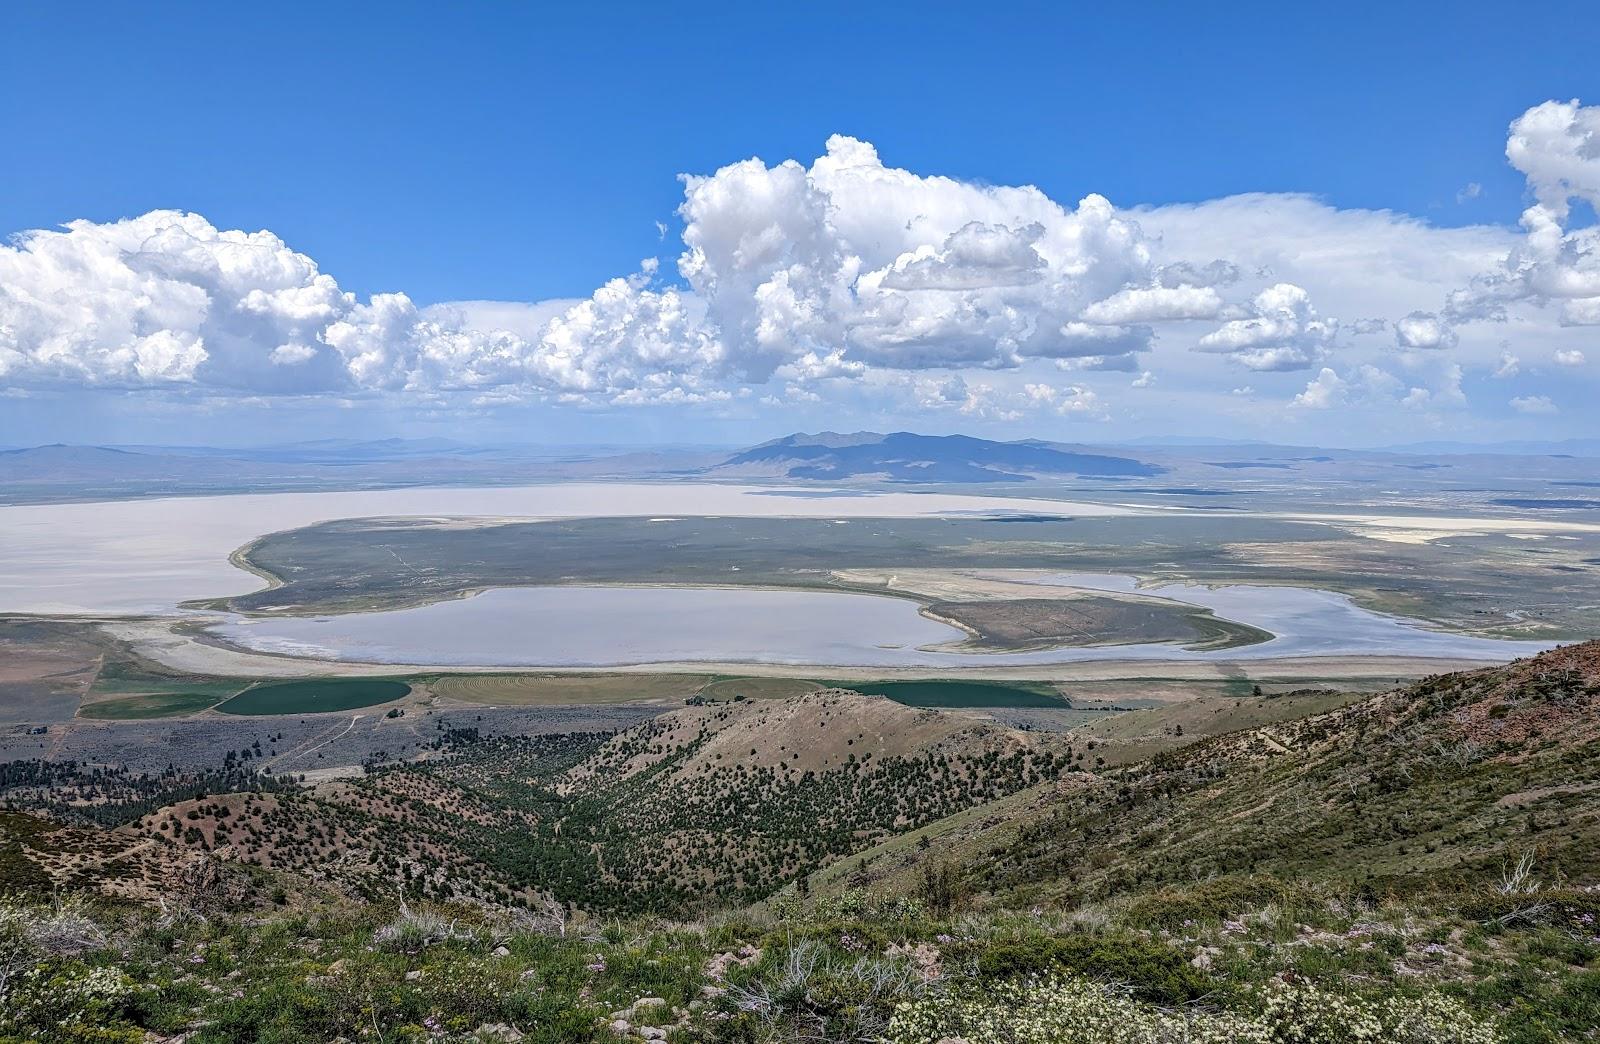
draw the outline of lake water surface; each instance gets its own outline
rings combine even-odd
[[[964,632],[921,616],[915,603],[894,597],[838,592],[666,587],[533,587],[490,590],[476,596],[402,610],[310,617],[234,618],[211,629],[219,637],[253,650],[361,662],[447,666],[609,666],[677,662],[743,662],[825,666],[946,667],[1029,665],[1108,659],[1233,660],[1288,656],[1358,654],[1504,660],[1538,651],[1540,643],[1499,641],[1430,631],[1406,621],[1361,609],[1342,596],[1309,589],[1240,585],[1212,589],[1172,585],[1140,593],[1211,607],[1222,616],[1269,630],[1278,637],[1254,646],[1215,652],[1192,652],[1171,644],[1142,644],[1009,653],[963,653],[926,648],[962,639]],[[1039,581],[1100,591],[1134,591],[1133,577],[1079,574]]]
[[[1498,641],[1430,631],[1412,622],[1362,610],[1340,595],[1308,589],[1247,585],[1213,588],[1172,585],[1140,592],[1208,607],[1227,618],[1261,627],[1278,637],[1256,646],[1208,654],[1153,644],[1003,654],[963,653],[926,648],[962,638],[960,631],[920,616],[912,601],[873,595],[745,589],[582,587],[500,589],[469,598],[405,610],[325,617],[251,620],[230,616],[215,633],[247,647],[357,661],[439,665],[566,666],[708,661],[877,666],[1003,666],[1104,659],[1245,659],[1276,656],[1374,654],[1503,660],[1541,649],[1540,643]],[[262,494],[0,507],[0,612],[96,615],[170,614],[185,600],[244,594],[262,583],[229,563],[229,553],[260,535],[336,519],[368,517],[507,518],[778,516],[857,518],[1029,514],[1115,515],[1130,512],[1117,506],[1021,498],[677,482],[673,483],[557,483],[519,487],[425,488],[348,492]],[[1133,591],[1132,577],[1080,574],[1036,581],[1103,591]]]

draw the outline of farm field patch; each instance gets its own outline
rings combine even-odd
[[[210,709],[226,697],[200,691],[190,692],[171,692],[145,693],[100,700],[83,704],[78,711],[78,717],[99,720],[140,720],[180,716],[197,713]]]
[[[217,706],[223,713],[243,715],[275,715],[329,712],[356,709],[394,701],[407,695],[413,690],[407,682],[382,679],[353,678],[349,679],[309,679],[263,684],[247,689]]]
[[[883,696],[908,706],[928,708],[1063,708],[1069,705],[1052,687],[1044,684],[990,682],[940,679],[867,682],[839,682],[839,686],[869,695]]]

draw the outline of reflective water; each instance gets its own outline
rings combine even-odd
[[[1242,585],[1213,589],[1172,585],[1140,593],[1211,607],[1222,616],[1268,629],[1278,637],[1251,647],[1205,653],[1159,643],[1004,654],[949,652],[926,647],[962,639],[958,630],[921,616],[910,600],[862,594],[715,588],[539,587],[491,590],[473,597],[402,610],[300,618],[232,619],[211,629],[219,637],[256,650],[365,662],[429,665],[528,666],[599,666],[679,662],[754,662],[804,665],[965,667],[1039,664],[1108,659],[1250,659],[1281,656],[1360,654],[1407,655],[1470,659],[1508,659],[1541,649],[1538,643],[1506,642],[1428,631],[1410,622],[1361,609],[1342,596],[1316,590]],[[1133,578],[1085,574],[1040,581],[1096,590],[1133,592]]]

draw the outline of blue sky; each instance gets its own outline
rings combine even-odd
[[[701,5],[683,15],[647,5],[557,10],[507,5],[86,5],[11,4],[0,12],[8,59],[0,69],[0,129],[12,158],[0,168],[0,231],[10,235],[81,219],[100,226],[162,210],[200,214],[212,230],[268,230],[365,307],[372,295],[402,291],[417,308],[455,301],[574,302],[660,258],[635,295],[677,292],[685,320],[662,320],[660,300],[641,298],[655,326],[619,328],[603,350],[588,332],[562,347],[559,377],[535,359],[550,304],[518,324],[517,372],[398,378],[386,354],[382,381],[345,374],[355,348],[331,350],[321,329],[188,330],[165,314],[95,327],[97,362],[67,369],[44,341],[62,335],[60,314],[13,321],[15,363],[0,372],[0,442],[175,440],[194,427],[268,439],[281,429],[405,431],[577,441],[663,437],[687,424],[731,442],[802,427],[879,425],[1087,439],[1270,426],[1309,440],[1356,441],[1320,402],[1319,380],[1347,414],[1371,410],[1377,441],[1419,426],[1453,436],[1596,435],[1571,393],[1593,387],[1600,354],[1580,313],[1531,291],[1450,318],[1448,337],[1406,362],[1396,324],[1411,312],[1440,316],[1450,280],[1524,235],[1518,223],[1548,165],[1520,171],[1506,161],[1508,126],[1542,102],[1597,101],[1592,4],[1501,5],[1386,4],[1317,11],[1289,5],[1149,5],[1135,12],[1060,5],[814,5],[791,14],[756,5]],[[918,327],[867,343],[888,299],[827,305],[841,313],[754,348],[733,328],[744,307],[683,275],[685,173],[708,175],[748,157],[811,166],[833,134],[871,143],[883,168],[985,188],[1034,185],[1072,220],[1084,196],[1101,195],[1157,245],[1119,269],[1127,288],[1177,282],[1175,264],[1223,261],[1240,268],[1209,312],[1136,316],[1148,342],[1098,370],[1062,346],[986,356],[969,339],[1013,336],[987,321],[959,331],[959,351]],[[1483,229],[1417,301],[1361,300],[1305,263],[1295,270],[1314,314],[1293,303],[1291,339],[1340,306],[1338,331],[1287,344],[1293,363],[1194,347],[1222,324],[1261,320],[1259,297],[1289,268],[1231,255],[1230,236],[1259,237],[1259,228],[1169,210],[1246,193],[1311,194],[1322,206],[1291,250],[1304,261],[1319,222],[1372,210],[1412,216],[1432,231]],[[167,321],[187,357],[134,371],[104,365],[124,348],[103,338],[146,336]],[[673,379],[645,387],[638,345],[672,326]],[[1579,177],[1561,221],[1565,236],[1592,223],[1591,190]],[[0,275],[18,309],[39,262],[19,255]],[[1050,325],[1075,321],[1092,296],[1073,290],[1070,304],[1029,302]],[[973,220],[1016,233],[1027,215],[981,208]],[[607,350],[629,360],[576,378],[566,371]],[[505,318],[472,314],[448,329],[484,333]],[[1046,222],[1047,283],[1076,271],[1051,253]],[[991,287],[961,308],[1011,309]],[[1578,108],[1571,136],[1580,164],[1588,109]],[[269,366],[223,359],[287,347]],[[962,223],[957,213],[928,245],[936,254]],[[1420,241],[1394,246],[1396,256],[1435,250]]]

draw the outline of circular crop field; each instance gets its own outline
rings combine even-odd
[[[262,684],[244,690],[216,707],[221,712],[243,715],[276,715],[342,711],[390,702],[410,694],[411,686],[404,682],[388,679],[310,679]]]

